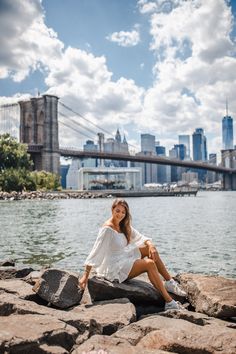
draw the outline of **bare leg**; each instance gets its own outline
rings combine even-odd
[[[165,280],[170,280],[171,278],[171,276],[165,266],[158,253],[158,257],[156,263],[155,261],[158,270],[161,275],[162,275]],[[149,255],[149,253],[148,246],[140,248],[139,249],[141,253],[142,257],[142,258],[150,256]]]
[[[147,272],[149,278],[154,287],[160,291],[166,302],[169,302],[173,300],[166,290],[161,279],[156,265],[154,261],[150,259],[139,259],[134,262],[134,263],[132,268],[128,276],[129,279],[133,278],[145,272]]]

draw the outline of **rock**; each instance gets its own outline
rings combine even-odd
[[[57,346],[50,346],[46,344],[44,344],[39,346],[40,353],[45,354],[68,354],[69,352],[64,348]]]
[[[59,310],[39,305],[31,301],[26,301],[17,297],[15,294],[4,293],[0,293],[0,316],[9,316],[13,314],[23,314],[21,315],[29,314],[46,315],[51,316],[76,328],[81,336],[84,334],[88,337],[83,338],[79,338],[79,342],[81,343],[92,335],[97,334],[112,334],[112,333],[136,320],[135,307],[126,299],[106,301],[94,304],[90,306],[84,305],[78,306],[68,311]]]
[[[34,315],[13,315],[0,318],[0,353],[23,354],[34,354],[43,353],[40,350],[40,346],[44,344],[61,347],[68,351],[73,347],[78,333],[76,329],[50,316]]]
[[[145,349],[161,350],[179,353],[190,353],[213,354],[221,353],[234,354],[236,346],[236,337],[235,330],[226,326],[218,325],[218,322],[212,322],[211,324],[201,325],[197,324],[181,319],[170,318],[157,315],[152,315],[128,326],[116,332],[112,337],[122,340],[126,340],[138,349],[141,354]],[[187,312],[186,310],[182,312]]]
[[[45,270],[40,270],[42,271],[33,271],[27,275],[24,279],[24,281],[25,281],[30,284],[32,285],[36,285],[35,284],[41,277],[44,271]]]
[[[57,269],[48,269],[43,272],[41,277],[34,287],[33,290],[43,299],[57,307],[65,309],[75,305],[79,303],[83,295],[83,291],[79,288],[78,283],[78,276],[73,273],[68,272]]]
[[[1,261],[0,262],[0,267],[12,266],[13,268],[15,265],[15,261],[10,259],[5,260]]]
[[[128,280],[122,283],[111,282],[97,277],[93,277],[88,280],[88,287],[90,295],[93,301],[108,300],[120,298],[128,298],[133,304],[137,304],[148,305],[146,304],[156,305],[163,309],[164,305],[164,300],[160,292],[159,292],[150,284],[144,281],[135,279]]]
[[[188,294],[188,298],[192,306],[195,308],[197,312],[201,312],[213,317],[224,318],[236,317],[236,280],[217,276],[211,276],[196,274],[182,274],[177,277],[184,289]]]
[[[123,339],[113,338],[109,336],[101,335],[95,335],[89,339],[81,345],[74,349],[70,354],[80,354],[82,353],[87,354],[91,353],[102,354],[122,354],[126,353],[131,354],[167,354],[171,352],[166,351],[149,349],[145,349],[141,351],[139,350],[141,349],[131,345],[128,341]]]
[[[33,269],[29,267],[16,268],[11,266],[3,266],[1,267],[0,268],[0,279],[6,279],[19,278],[23,278],[33,271]]]
[[[81,320],[87,320],[91,319],[95,320],[97,325],[99,325],[98,331],[95,332],[99,333],[109,335],[115,332],[119,329],[127,325],[136,320],[136,313],[134,305],[127,299],[118,299],[114,300],[104,301],[94,303],[93,305],[87,306],[78,306],[72,309],[70,313],[79,315]]]
[[[0,291],[8,293],[18,295],[20,298],[24,299],[28,299],[35,295],[35,294],[32,289],[32,286],[24,281],[19,279],[8,279],[4,280],[0,280]]]

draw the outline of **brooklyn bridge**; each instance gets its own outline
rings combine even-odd
[[[92,134],[105,133],[111,136],[111,133],[100,127],[87,119],[59,100],[58,97],[51,95],[44,95],[36,97],[10,104],[0,105],[1,115],[0,125],[1,129],[1,133],[6,132],[12,133],[17,123],[17,118],[13,115],[14,110],[19,109],[19,141],[28,145],[28,151],[31,155],[36,170],[44,170],[56,173],[59,173],[60,167],[60,157],[71,158],[93,158],[128,161],[161,165],[178,166],[187,168],[217,172],[223,174],[223,185],[225,190],[236,190],[236,171],[235,167],[236,155],[236,150],[221,150],[221,164],[217,166],[207,162],[199,161],[188,161],[159,156],[153,156],[130,153],[112,153],[103,151],[101,144],[98,151],[85,151],[69,147],[63,147],[59,145],[59,135],[60,125],[72,130],[75,133],[81,134],[90,139]],[[92,130],[87,123],[87,128],[79,122],[83,119],[92,125]],[[79,119],[75,120],[71,115],[71,113]],[[65,114],[65,110],[69,113]]]

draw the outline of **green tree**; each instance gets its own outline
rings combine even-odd
[[[2,134],[4,135],[0,135],[0,171],[10,168],[18,169],[19,168],[24,168],[28,170],[32,167],[32,161],[30,160],[30,156],[27,152],[27,145],[19,143],[16,139],[10,136],[10,134]]]
[[[31,176],[34,182],[37,187],[37,189],[44,190],[57,190],[61,189],[60,176],[57,175],[50,172],[42,171],[33,171],[31,174]]]
[[[43,171],[31,171],[33,164],[27,151],[27,145],[19,143],[16,139],[12,137],[8,134],[0,135],[0,190],[9,192],[14,191],[24,191],[22,190],[30,191],[39,189],[42,190],[58,190],[61,188],[60,181],[60,176],[49,172]]]

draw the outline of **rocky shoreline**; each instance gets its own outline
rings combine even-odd
[[[67,191],[55,192],[57,191],[49,192],[38,191],[26,192],[4,192],[0,191],[0,200],[10,201],[17,200],[48,200],[69,199],[84,199],[105,198],[111,198],[111,194],[104,192],[97,192],[77,191],[73,192]]]
[[[88,287],[84,292],[79,289],[78,284],[79,274],[52,268],[36,271],[28,267],[16,267],[13,261],[2,261],[0,265],[0,354],[39,354],[43,353],[68,354],[121,354],[125,352],[129,354],[173,353],[188,354],[236,354],[236,280],[222,277],[210,276],[199,274],[181,274],[175,277],[187,293],[187,299],[174,297],[183,303],[189,302],[188,309],[179,311],[172,310],[164,311],[164,300],[148,281],[146,276],[139,277],[120,284],[111,282],[92,276],[89,280]]]

